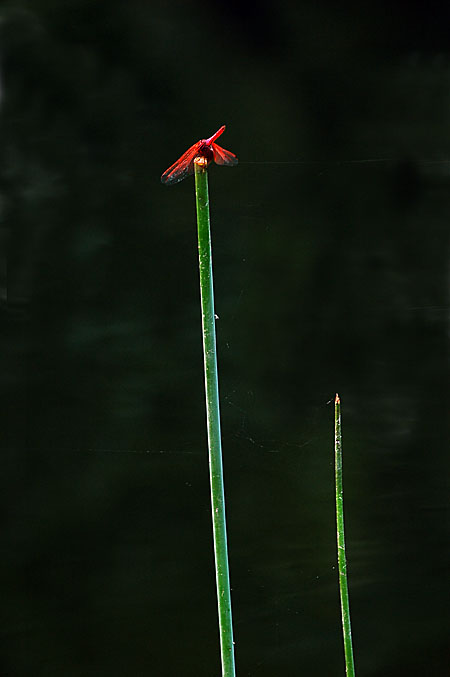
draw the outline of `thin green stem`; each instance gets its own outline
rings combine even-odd
[[[335,475],[336,499],[337,543],[340,595],[341,603],[341,611],[345,657],[346,671],[347,677],[354,677],[355,673],[351,629],[348,584],[344,528],[343,478],[342,461],[342,444],[340,399],[336,393],[335,404]]]
[[[208,187],[206,162],[195,161],[195,176],[201,300],[206,401],[211,497],[216,576],[222,669],[222,677],[235,677],[233,633],[228,558],[221,439],[215,323],[213,280]]]

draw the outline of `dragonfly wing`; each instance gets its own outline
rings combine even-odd
[[[200,142],[198,142],[192,146],[171,166],[161,175],[161,182],[167,185],[171,185],[179,182],[194,172],[194,160],[198,153],[198,149],[200,145]]]
[[[215,164],[232,166],[238,164],[238,158],[231,152],[223,148],[216,143],[212,143]]]

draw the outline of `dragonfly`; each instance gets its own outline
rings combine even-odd
[[[232,166],[238,164],[238,158],[231,152],[221,147],[215,142],[218,137],[222,135],[225,130],[226,126],[222,125],[212,136],[207,139],[201,139],[193,145],[172,165],[161,175],[161,182],[166,185],[172,185],[181,181],[194,172],[194,162],[196,157],[202,157],[206,159],[208,164],[213,160],[217,165]]]

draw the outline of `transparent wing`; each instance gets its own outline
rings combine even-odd
[[[171,185],[179,182],[194,172],[194,160],[198,153],[200,142],[198,142],[192,146],[171,166],[161,175],[161,182],[166,185]]]
[[[223,148],[216,143],[212,143],[215,164],[232,166],[238,164],[238,158],[231,152]]]

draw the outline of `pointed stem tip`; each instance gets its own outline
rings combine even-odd
[[[335,399],[335,403],[338,404],[340,403],[340,399],[338,394],[336,393]]]

